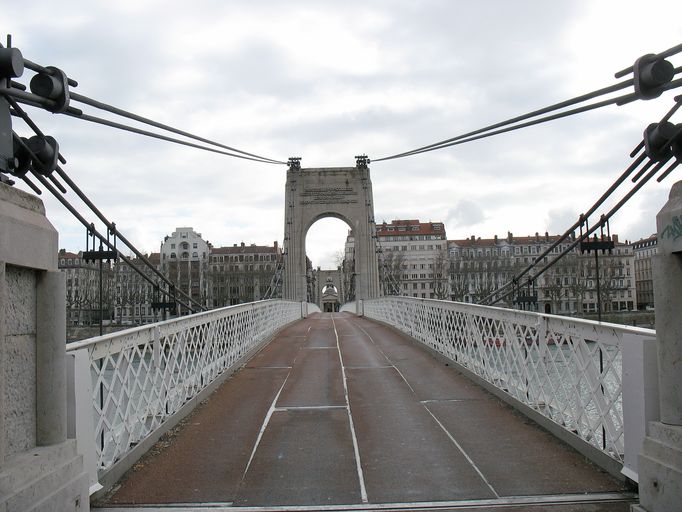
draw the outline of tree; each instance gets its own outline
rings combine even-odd
[[[449,274],[450,264],[447,247],[445,247],[437,251],[433,266],[432,290],[433,289],[436,298],[441,300],[449,298],[450,292]]]
[[[403,280],[403,269],[405,258],[404,254],[400,251],[388,250],[380,252],[379,263],[379,278],[383,291],[383,295],[401,295],[401,287]]]

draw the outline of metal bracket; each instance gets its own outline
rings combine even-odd
[[[47,109],[54,113],[63,113],[69,106],[70,101],[69,86],[72,82],[62,70],[53,66],[46,66],[43,71],[37,73],[30,81],[30,89],[35,94],[52,100],[56,102],[56,106]]]
[[[668,61],[653,54],[647,54],[636,60],[633,69],[635,94],[642,99],[652,99],[661,95],[663,91],[661,86],[672,81],[675,73],[674,66]]]

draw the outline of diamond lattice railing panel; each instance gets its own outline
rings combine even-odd
[[[363,302],[365,315],[392,325],[456,362],[553,421],[619,462],[623,461],[624,448],[622,336],[629,331],[627,327],[534,313],[444,301],[417,299],[406,297],[387,297]]]
[[[106,471],[137,444],[161,426],[174,413],[259,344],[285,325],[300,318],[301,310],[300,303],[277,300],[272,300],[230,307],[106,335],[79,344],[78,349],[87,348],[90,362],[94,440],[100,473]]]

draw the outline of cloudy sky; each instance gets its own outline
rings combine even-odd
[[[613,73],[632,64],[642,54],[658,52],[682,42],[682,5],[679,0],[636,2],[558,0],[518,1],[393,0],[377,1],[118,1],[112,2],[5,2],[2,27],[28,60],[59,67],[79,82],[79,93],[244,150],[279,159],[301,155],[303,167],[352,166],[358,153],[377,158],[440,140],[614,83]],[[673,104],[671,92],[655,100],[607,108],[453,148],[371,165],[377,221],[408,218],[446,222],[448,238],[564,231],[629,164],[629,155],[647,125],[658,120]],[[248,162],[129,134],[66,117],[28,109],[43,130],[57,139],[68,163],[64,168],[107,216],[143,251],[158,251],[160,240],[179,226],[192,226],[216,246],[245,242],[267,244],[283,238],[285,166]],[[612,222],[612,231],[630,240],[653,233],[655,218],[676,175],[659,184],[648,184]],[[308,253],[315,265],[330,266],[344,242],[347,228],[337,219],[316,222],[308,234]],[[60,232],[60,246],[75,251],[84,249],[84,230],[57,202],[43,194],[49,217]],[[21,135],[31,135],[20,121],[14,127]],[[19,80],[28,84],[30,72]]]

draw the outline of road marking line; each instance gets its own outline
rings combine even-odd
[[[274,412],[300,411],[311,410],[327,410],[342,409],[346,409],[346,405],[322,405],[320,406],[287,406],[279,407],[275,408]]]
[[[334,330],[341,367],[345,398],[350,430],[352,439],[359,484],[362,503],[368,503],[368,499],[360,457],[359,447],[350,406],[346,375],[345,369],[339,343],[339,338],[334,319],[334,315],[332,313],[331,317]]]
[[[422,404],[427,411],[445,433],[451,441],[459,450],[464,456],[480,477],[486,484],[495,496],[496,498],[500,498],[500,496],[494,488],[486,478],[478,467],[467,453],[440,421],[430,410],[425,404]]]
[[[423,404],[436,403],[460,402],[482,401],[484,399],[476,398],[471,398],[467,399],[434,399],[422,400],[419,402]]]
[[[274,399],[266,415],[254,445],[249,459],[242,476],[241,481],[243,482],[254,457],[260,442],[269,422],[272,415],[275,410],[275,406],[278,399],[292,371],[289,371]]]
[[[424,401],[418,401],[426,410],[445,433],[452,442],[464,456],[481,478],[486,484],[498,499],[500,496],[473,461],[451,434],[432,412],[429,409]],[[399,369],[394,364],[393,366],[402,379],[410,389],[416,397],[416,392]],[[382,354],[392,363],[383,351],[376,344],[372,338],[360,325],[357,326],[363,331]]]
[[[466,509],[489,510],[500,507],[517,506],[597,504],[608,503],[634,502],[638,499],[636,494],[627,492],[603,492],[601,493],[520,496],[508,496],[495,499],[469,499],[453,501],[381,503],[373,504],[321,505],[271,506],[233,506],[232,502],[177,503],[163,504],[148,504],[143,506],[102,508],[96,509],[101,512],[135,512],[142,509],[149,512],[164,512],[170,509],[180,512],[197,512],[208,509],[218,512],[270,512],[283,511],[287,512],[300,511],[310,512],[319,511],[333,512],[354,511],[377,511],[388,512],[413,510],[440,511]]]

